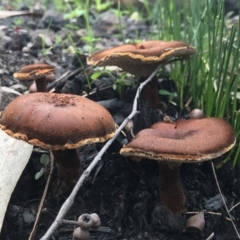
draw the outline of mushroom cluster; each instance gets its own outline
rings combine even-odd
[[[105,141],[114,136],[115,130],[115,124],[113,119],[109,112],[103,107],[95,102],[80,96],[67,94],[45,93],[34,93],[20,96],[15,99],[5,108],[0,117],[0,128],[12,137],[23,140],[34,145],[51,150],[54,156],[55,161],[57,165],[59,182],[59,193],[65,193],[71,190],[82,173],[81,163],[76,148],[88,144]]]
[[[89,230],[92,229],[97,229],[100,227],[101,223],[100,217],[95,213],[90,214],[84,213],[86,214],[83,214],[79,217],[77,222],[78,226],[74,231],[73,236],[76,240],[89,240],[90,238],[90,234]]]
[[[235,134],[233,129],[225,120],[214,118],[204,118],[203,112],[199,110],[194,110],[189,115],[189,120],[180,119],[175,122],[159,122],[155,124],[149,129],[141,130],[133,139],[133,140],[121,149],[120,153],[125,156],[138,160],[145,158],[159,161],[160,190],[160,195],[161,203],[167,207],[176,215],[184,211],[186,203],[186,199],[180,181],[180,165],[184,162],[199,162],[218,157],[232,148],[235,143]],[[95,66],[117,66],[137,77],[141,83],[159,66],[174,61],[188,58],[196,54],[196,49],[188,44],[180,41],[147,41],[136,44],[127,44],[101,51],[95,53],[87,59],[88,64]],[[150,108],[156,108],[158,103],[158,82],[156,76],[142,89],[140,96],[140,100],[147,103]]]

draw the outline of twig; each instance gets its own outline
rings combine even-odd
[[[222,216],[222,213],[208,211],[206,210],[202,210],[203,212],[208,214],[213,215]],[[198,211],[193,211],[191,212],[187,212],[183,213],[187,215],[188,214],[197,214],[200,212]],[[231,219],[227,217],[226,218],[225,216],[226,220],[231,221]]]
[[[82,97],[87,97],[94,94],[98,91],[100,92],[101,91],[112,88],[114,86],[111,85],[109,86],[105,86],[107,87],[100,88],[91,92],[87,94],[82,95]]]
[[[67,220],[63,219],[62,222],[62,224],[69,225],[74,225],[78,226],[78,222],[73,220]]]
[[[101,227],[98,227],[97,229],[93,229],[91,228],[88,230],[92,231],[96,231],[99,232],[110,233],[114,231],[110,228],[108,227],[99,226]],[[63,219],[62,222],[62,224],[69,225],[79,226],[79,223],[76,221],[71,220],[67,220]]]
[[[134,101],[133,105],[133,109],[131,113],[123,122],[116,131],[114,137],[108,141],[95,157],[91,164],[88,167],[83,173],[79,179],[71,193],[64,203],[60,209],[56,218],[48,230],[45,234],[40,240],[48,240],[55,231],[61,224],[64,217],[67,213],[72,205],[74,201],[75,197],[83,183],[84,180],[88,177],[91,172],[101,159],[102,156],[123,129],[129,120],[130,120],[135,116],[138,111],[137,110],[137,102],[141,91],[146,84],[151,81],[158,71],[162,65],[161,65],[142,83],[141,83],[137,90]]]
[[[213,162],[211,162],[212,168],[212,169],[216,183],[221,197],[224,205],[229,217],[230,218],[235,231],[239,239],[240,239],[240,235],[235,225],[229,210],[226,204],[226,202],[222,194],[218,181],[215,170]]]
[[[61,84],[63,83],[70,77],[77,74],[82,71],[82,68],[79,68],[73,71],[69,70],[66,72],[59,78],[47,86],[47,90],[49,91],[53,88],[60,82]]]
[[[211,240],[214,236],[214,232],[206,239],[207,240]]]
[[[238,203],[233,206],[233,207],[229,209],[229,213],[230,212],[236,207],[239,205],[240,205],[240,202],[238,202]]]
[[[51,162],[50,167],[50,173],[49,173],[47,181],[45,187],[40,203],[36,217],[36,219],[32,230],[28,239],[29,240],[31,240],[32,239],[35,232],[36,227],[39,219],[40,217],[41,212],[48,189],[52,174],[54,161],[54,158],[51,152],[50,153],[50,158]]]
[[[56,86],[57,83],[66,81],[69,76],[69,75],[71,72],[69,69],[68,71],[64,73],[64,74],[59,77],[61,78],[56,79],[56,80],[49,84],[48,83],[47,90],[49,91]]]

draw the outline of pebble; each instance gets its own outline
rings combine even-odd
[[[22,94],[18,92],[13,89],[12,89],[8,87],[1,87],[1,96],[0,107],[0,111],[1,111],[13,100],[17,97],[21,95]]]

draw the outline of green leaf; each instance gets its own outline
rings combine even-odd
[[[160,95],[166,95],[164,96],[170,95],[172,94],[168,91],[164,89],[160,89],[159,92]]]
[[[103,73],[104,72],[95,72],[91,75],[91,79],[94,80],[100,77]]]
[[[48,155],[46,154],[42,154],[41,159],[40,157],[40,161],[46,168],[50,160]]]
[[[35,174],[35,180],[37,180],[44,174],[45,170],[44,168],[41,168],[40,171]]]
[[[171,101],[169,101],[172,105],[177,106],[177,103],[173,101],[169,100]]]
[[[65,14],[64,17],[65,19],[69,19],[76,18],[82,16],[86,13],[86,10],[83,10],[78,8],[76,9],[70,13],[69,14]]]
[[[105,10],[111,6],[111,3],[109,2],[105,2],[107,3],[100,3],[96,5],[96,10],[100,12]]]

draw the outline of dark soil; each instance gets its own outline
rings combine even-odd
[[[202,232],[198,231],[189,231],[186,227],[186,220],[195,213],[188,213],[175,217],[159,203],[158,174],[157,161],[145,160],[138,162],[120,156],[119,151],[126,140],[126,136],[122,133],[104,155],[100,163],[85,181],[76,198],[73,206],[65,218],[69,220],[75,220],[83,213],[97,213],[101,219],[102,226],[107,227],[91,232],[91,239],[126,239],[130,240],[141,239],[158,240],[173,239],[205,239],[214,233],[213,240],[230,240],[238,239],[231,222],[227,218],[227,214],[220,197],[210,162],[199,164],[183,164],[181,170],[182,182],[187,199],[187,212],[196,212],[205,210],[205,226]],[[56,79],[67,71],[81,68],[77,73],[54,85],[55,91],[80,95],[89,93],[89,98],[95,101],[106,101],[101,103],[106,105],[119,125],[130,112],[136,87],[127,87],[123,89],[123,96],[113,89],[113,81],[107,76],[102,75],[99,79],[92,82],[90,90],[78,59],[82,57],[83,66],[86,66],[84,56],[77,56],[66,51],[69,46],[69,42],[62,41],[61,45],[56,44],[55,34],[63,40],[70,34],[78,49],[83,49],[85,43],[76,32],[67,29],[61,15],[53,14],[54,20],[52,25],[46,24],[49,12],[41,18],[37,17],[21,17],[23,23],[16,28],[12,19],[3,20],[2,23],[8,27],[3,32],[12,39],[1,51],[0,60],[2,86],[12,86],[18,83],[12,76],[14,72],[29,63],[44,61],[58,67],[56,74]],[[42,154],[42,150],[36,148],[13,193],[6,215],[0,239],[5,240],[25,240],[29,237],[46,181],[48,172],[38,180],[34,180],[34,175],[41,167],[39,160]],[[98,19],[93,12],[91,22],[94,36],[100,38],[96,42],[99,48],[104,48],[121,43],[120,30],[117,25],[118,21],[110,12],[106,12]],[[217,170],[217,178],[229,209],[240,201],[240,169],[232,167],[230,161]],[[53,184],[51,184],[41,215],[34,239],[40,239],[54,220],[65,198],[53,196]],[[133,40],[137,38],[146,38],[151,30],[148,22],[141,21],[135,22],[124,17],[122,21],[125,37]],[[28,42],[34,43],[35,38],[39,31],[45,32],[54,43],[51,47],[49,54],[43,55],[43,48],[38,46],[28,47]],[[84,169],[86,169],[101,147],[102,143],[80,148],[79,153],[82,158]],[[60,240],[73,239],[72,234],[74,229],[74,225],[62,225],[54,235],[53,239]],[[176,107],[167,109],[163,99],[161,111],[174,118],[179,117],[180,110]],[[240,206],[237,206],[231,213],[238,230],[240,230]],[[165,86],[163,81],[164,88],[170,91],[176,91],[174,81],[169,81]],[[225,156],[215,160],[214,163],[221,164]],[[16,34],[18,43],[14,42],[15,37],[11,37],[12,32]],[[187,116],[187,112],[183,110],[181,116]],[[161,76],[166,81],[168,73]],[[55,170],[52,179],[56,178]],[[19,31],[27,29],[27,33]],[[84,19],[78,18],[79,23]],[[111,17],[111,21],[105,21]]]

